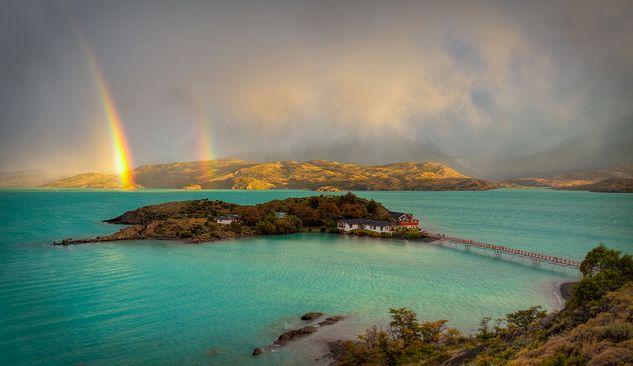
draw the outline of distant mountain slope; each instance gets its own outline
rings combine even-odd
[[[41,171],[16,171],[12,172],[0,172],[0,188],[13,188],[18,187],[20,188],[37,187],[58,178],[60,176],[54,176],[49,173]]]
[[[541,177],[530,177],[510,180],[505,182],[514,185],[537,187],[546,187],[570,190],[587,190],[601,192],[630,192],[630,188],[627,187],[633,179],[633,163],[628,163],[615,168],[607,169],[579,170],[558,174]]]
[[[74,176],[61,179],[45,185],[46,187],[61,188],[107,188],[111,189],[120,188],[120,184],[116,175],[96,173],[84,173]]]
[[[348,135],[339,137],[333,136],[325,141],[316,141],[312,140],[302,141],[290,146],[280,148],[279,146],[272,145],[266,148],[260,146],[250,147],[235,152],[235,156],[246,160],[267,161],[282,161],[287,160],[308,161],[317,157],[322,160],[337,161],[343,163],[352,163],[366,165],[379,165],[388,164],[395,161],[432,161],[450,166],[462,172],[469,172],[467,167],[462,166],[455,158],[445,152],[437,145],[430,141],[419,141],[413,138],[393,135],[383,139],[371,139]]]
[[[633,179],[629,178],[622,178],[612,177],[594,183],[571,186],[562,187],[559,189],[570,190],[585,190],[595,192],[625,193],[633,193]]]
[[[487,181],[466,176],[445,165],[431,162],[406,162],[375,166],[369,166],[354,164],[345,164],[332,161],[316,160],[303,162],[289,161],[280,161],[259,163],[233,159],[214,160],[140,166],[134,170],[135,184],[148,188],[181,188],[188,187],[238,189],[281,189],[285,188],[308,189],[318,189],[326,186],[346,190],[484,190],[498,188],[497,184]],[[81,188],[119,188],[117,176],[94,173],[87,173],[53,182],[46,186],[52,187]]]

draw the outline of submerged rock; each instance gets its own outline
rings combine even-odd
[[[283,333],[273,342],[273,346],[282,346],[293,340],[315,333],[317,331],[317,327],[313,326],[307,326],[302,328],[290,330]]]
[[[255,348],[252,353],[253,356],[257,356],[262,354],[262,350],[259,348]]]
[[[219,353],[221,352],[217,349],[211,349],[206,352],[205,351],[205,355],[209,356],[213,356],[221,354]]]
[[[303,315],[302,315],[300,319],[306,321],[310,321],[315,320],[323,316],[323,313],[321,312],[309,312]]]
[[[322,326],[331,325],[343,319],[345,317],[341,316],[334,316],[330,317],[327,317],[324,321],[318,322],[319,326]]]

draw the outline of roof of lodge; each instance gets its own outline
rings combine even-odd
[[[394,218],[394,219],[398,219],[402,216],[408,214],[408,213],[393,211],[389,211],[390,216]]]
[[[227,214],[225,215],[219,216],[215,219],[218,220],[232,220],[237,219],[241,216],[237,214]]]
[[[341,219],[343,220],[339,220],[339,222],[350,224],[350,225],[357,224],[369,225],[383,227],[388,226],[392,226],[393,224],[392,222],[379,220],[359,219]]]

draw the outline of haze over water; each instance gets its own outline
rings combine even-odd
[[[118,227],[100,222],[130,209],[159,202],[199,198],[218,199],[243,204],[259,203],[277,198],[313,195],[306,191],[105,191],[1,190],[0,201],[0,364],[42,365],[73,364],[291,364],[321,356],[321,341],[357,333],[372,323],[385,323],[388,307],[409,306],[423,319],[449,318],[451,325],[470,333],[483,316],[499,317],[509,312],[540,304],[551,310],[561,305],[554,291],[556,282],[577,279],[576,272],[524,264],[430,244],[310,234],[258,238],[197,245],[174,242],[136,241],[64,247],[49,246],[51,240],[111,233]],[[409,211],[420,217],[426,229],[579,260],[596,243],[633,253],[633,195],[537,190],[498,190],[484,192],[357,192],[361,196],[378,200],[390,209]],[[298,317],[308,310],[347,315],[348,319],[313,336],[256,359],[249,356],[252,349],[270,344],[284,329],[298,325]]]

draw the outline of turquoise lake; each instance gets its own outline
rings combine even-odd
[[[100,222],[140,206],[175,200],[209,198],[249,205],[278,198],[313,195],[307,191],[167,191],[147,190],[128,192],[73,190],[0,190],[0,365],[285,365],[317,363],[313,360],[322,356],[325,342],[358,333],[372,324],[386,324],[389,307],[408,306],[417,312],[420,319],[450,319],[450,325],[471,333],[484,316],[498,317],[536,304],[552,310],[562,306],[556,291],[557,283],[577,279],[578,272],[512,260],[427,243],[366,239],[324,234],[301,234],[190,245],[177,242],[135,241],[58,247],[49,245],[54,240],[115,232],[118,227]],[[476,192],[357,192],[359,196],[376,199],[392,210],[412,212],[420,218],[425,229],[579,260],[599,242],[626,252],[633,252],[633,195],[554,191],[537,189]],[[297,342],[253,359],[251,349],[268,345],[285,329],[300,325],[299,316],[309,310],[344,315],[348,318]]]

